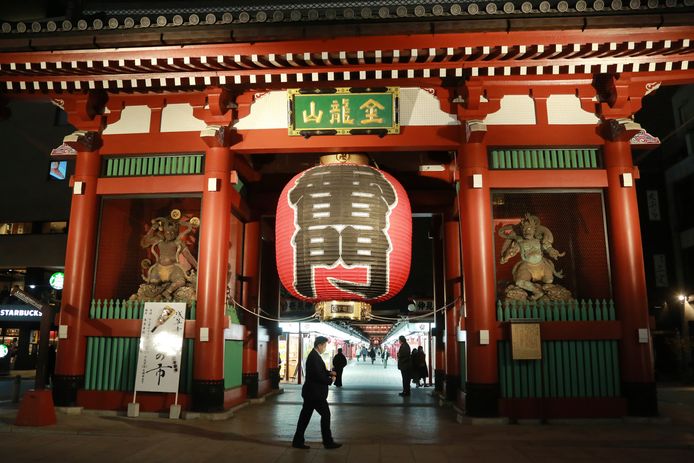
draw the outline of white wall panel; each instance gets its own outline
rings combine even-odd
[[[582,109],[580,105],[580,99],[575,95],[551,95],[547,100],[548,124],[567,125],[573,124],[586,125],[593,125],[599,123],[599,118],[593,114]]]
[[[174,132],[199,131],[205,128],[205,124],[203,120],[198,119],[193,116],[193,109],[191,105],[186,102],[181,104],[169,104],[163,108],[161,122],[161,132]]]
[[[500,108],[497,112],[490,114],[484,119],[484,123],[488,125],[536,125],[536,119],[534,101],[529,95],[507,95],[502,98]]]
[[[151,109],[144,105],[140,106],[128,106],[123,109],[120,119],[115,123],[107,126],[103,132],[104,135],[128,134],[147,133],[149,132],[149,128],[151,115]]]

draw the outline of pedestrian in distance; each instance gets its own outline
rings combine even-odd
[[[347,360],[345,356],[344,356],[342,352],[342,348],[338,348],[338,353],[334,356],[332,360],[333,369],[336,374],[334,384],[337,388],[342,387],[342,379],[343,371],[347,364]]]
[[[382,355],[384,367],[384,369],[387,368],[388,358],[389,360],[390,354],[388,350],[389,349],[384,349]]]
[[[419,357],[419,352],[418,348],[414,348],[411,352],[411,381],[417,386],[415,387],[420,387],[419,380],[420,382]]]
[[[306,360],[306,369],[305,382],[302,389],[303,406],[298,419],[297,426],[291,447],[302,449],[310,449],[305,443],[305,431],[309,423],[314,410],[318,412],[321,417],[320,425],[323,444],[326,449],[335,449],[343,446],[333,440],[330,425],[331,414],[327,400],[329,386],[332,382],[336,374],[327,370],[321,356],[326,351],[328,339],[322,336],[317,336],[314,342],[314,348],[309,354]]]
[[[397,354],[398,368],[401,371],[403,390],[399,395],[404,397],[410,395],[411,366],[411,349],[404,336],[399,336],[400,347]]]
[[[417,366],[418,370],[418,378],[423,380],[422,386],[425,387],[427,386],[427,380],[429,376],[429,373],[426,361],[426,357],[422,345],[417,348],[418,352],[418,356],[417,360],[418,362]]]

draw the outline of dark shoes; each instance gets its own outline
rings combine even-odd
[[[297,443],[292,443],[292,447],[294,448],[301,449],[310,449],[310,446],[307,445],[302,443],[301,444]]]
[[[400,392],[402,393],[397,394],[402,397],[409,396],[410,394],[411,393]]]
[[[342,444],[334,442],[330,442],[332,443],[328,443],[324,444],[324,448],[327,449],[336,449],[341,447],[342,445]]]

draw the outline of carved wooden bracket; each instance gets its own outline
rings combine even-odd
[[[102,139],[99,132],[95,131],[78,130],[64,137],[63,142],[77,151],[86,152],[92,152],[98,150],[102,145]]]
[[[224,125],[209,125],[200,132],[200,136],[207,145],[209,147],[228,147],[230,142],[230,130],[228,126]]]
[[[597,100],[596,107],[598,116],[603,120],[631,118],[637,112],[641,109],[642,103],[642,98],[651,90],[650,85],[642,82],[631,82],[628,77],[620,76],[619,78],[614,75],[608,74],[600,74],[594,80],[593,85],[597,93]]]
[[[486,126],[483,122],[487,115],[495,112],[500,109],[501,99],[503,95],[492,95],[488,93],[484,87],[483,82],[475,80],[471,80],[466,82],[463,86],[458,88],[457,96],[452,101],[456,106],[458,120],[461,122],[463,131],[462,135],[467,143],[478,143],[482,141],[486,132]]]
[[[609,119],[604,121],[600,128],[601,134],[605,139],[613,141],[628,141],[642,130],[641,126],[630,118],[620,118],[618,119]]]
[[[467,143],[481,143],[487,131],[487,126],[480,120],[467,120],[464,122],[465,128],[465,138]]]
[[[227,126],[231,125],[235,117],[235,112],[236,106],[233,95],[228,90],[217,88],[213,88],[206,92],[206,96],[203,103],[199,105],[194,105],[193,113],[196,118],[202,120],[208,125],[223,126]]]
[[[75,95],[66,95],[63,101],[63,108],[66,112],[68,116],[68,121],[80,131],[90,131],[101,132],[105,127],[106,121],[105,110],[108,99],[108,95],[105,91],[99,90],[97,91],[91,91],[87,94]]]

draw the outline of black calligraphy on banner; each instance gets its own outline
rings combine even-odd
[[[176,362],[176,358],[171,358],[167,365],[167,355],[163,353],[157,353],[155,358],[158,362],[156,367],[142,372],[144,376],[144,374],[153,373],[157,378],[157,385],[161,385],[161,381],[166,375],[166,370],[169,369],[175,372],[179,371],[178,370],[178,366]]]
[[[327,280],[338,289],[369,299],[377,298],[386,294],[389,288],[389,268],[388,255],[392,249],[391,240],[387,233],[391,211],[396,206],[398,198],[395,188],[378,170],[365,166],[327,165],[308,170],[298,179],[288,195],[288,201],[295,211],[296,228],[292,241],[295,255],[294,264],[294,287],[299,294],[308,298],[319,297],[315,283],[315,272],[317,268],[331,269],[341,265],[346,268],[365,267],[367,276],[366,282],[347,281],[337,273]]]

